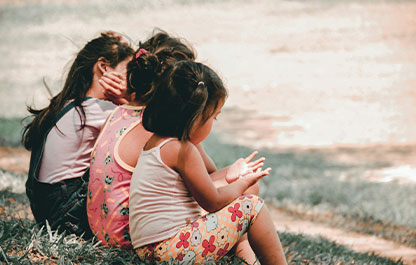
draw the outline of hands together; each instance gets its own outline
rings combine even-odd
[[[259,152],[255,151],[248,156],[249,157],[239,159],[235,162],[228,168],[227,173],[225,178],[227,183],[231,183],[241,178],[244,178],[250,181],[253,181],[253,184],[263,177],[270,174],[271,168],[268,168],[264,170],[261,168],[264,164],[265,159],[266,158],[262,157],[254,161],[252,161]]]

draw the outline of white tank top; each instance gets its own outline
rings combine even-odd
[[[160,148],[167,142],[176,138],[171,138],[164,141],[157,146],[148,150],[142,150],[135,169],[132,176],[131,182],[129,204],[129,216],[130,234],[133,247],[138,248],[145,245],[162,241],[173,236],[188,223],[196,220],[201,217],[201,208],[187,189],[181,176],[162,161],[160,154]]]

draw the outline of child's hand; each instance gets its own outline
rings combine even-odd
[[[119,33],[112,31],[105,31],[107,32],[103,32],[102,31],[101,36],[108,36],[112,37],[117,38],[120,42],[121,43],[125,45],[129,45],[129,42],[123,38],[123,36]]]
[[[112,102],[117,105],[126,104],[130,102],[126,99],[127,97],[127,91],[125,78],[121,73],[115,72],[105,72],[102,76],[99,82],[104,89],[104,94],[107,100],[108,100]]]
[[[265,159],[264,157],[260,158],[255,161],[251,162],[258,153],[259,152],[255,151],[254,152],[244,159],[242,158],[239,159],[235,162],[228,168],[227,173],[225,178],[227,182],[227,183],[231,183],[240,178],[257,171],[259,168],[261,171],[261,167],[264,165],[263,163]]]
[[[250,173],[241,178],[240,177],[240,181],[244,181],[248,182],[248,185],[249,187],[253,185],[262,178],[268,175],[272,169],[271,168],[267,168],[264,170],[260,169],[262,168],[257,168],[259,169],[252,173]]]

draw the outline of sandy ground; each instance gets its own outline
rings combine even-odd
[[[0,146],[0,168],[4,169],[20,174],[27,174],[29,166],[30,157],[30,153],[24,149],[22,148],[16,148],[4,147]]]
[[[375,236],[360,233],[356,233],[342,230],[343,229],[334,228],[304,220],[300,220],[286,214],[283,211],[276,208],[271,205],[268,205],[272,217],[274,221],[275,226],[278,231],[285,231],[295,233],[300,233],[312,236],[321,236],[335,242],[346,246],[358,252],[362,252],[373,253],[377,255],[390,258],[396,261],[401,258],[404,264],[412,265],[416,264],[416,249],[412,248],[387,240],[382,239]]]

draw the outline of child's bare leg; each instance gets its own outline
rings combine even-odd
[[[247,234],[244,234],[238,241],[235,246],[235,255],[241,258],[249,264],[254,264],[256,260],[256,256],[254,252],[251,247],[247,237]]]
[[[285,265],[287,264],[282,246],[279,238],[269,213],[266,205],[263,205],[262,209],[260,210],[254,223],[250,228],[248,232],[248,238],[251,247],[254,251],[256,253],[257,257],[262,265],[268,265],[266,264],[277,265]]]

